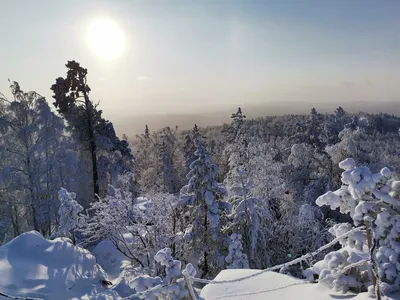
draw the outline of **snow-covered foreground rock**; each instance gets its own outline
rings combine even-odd
[[[59,300],[68,299],[94,299],[101,293],[106,291],[101,285],[100,280],[105,278],[105,274],[101,267],[97,264],[94,256],[87,251],[61,239],[51,240],[44,239],[38,232],[31,231],[23,234],[14,239],[8,243],[0,247],[0,292],[13,296],[25,296],[43,299],[55,299]],[[0,296],[0,299],[7,299]]]
[[[215,300],[219,299],[234,300],[266,300],[270,299],[277,300],[331,300],[335,299],[372,300],[366,293],[356,295],[349,293],[345,294],[334,292],[326,286],[322,284],[311,283],[285,275],[273,272],[267,272],[249,279],[234,283],[214,284],[206,285],[201,292],[201,296],[206,300]],[[230,280],[250,275],[259,272],[259,270],[224,270],[214,279],[217,281]],[[400,299],[400,293],[390,298],[383,298],[386,300],[391,300]]]

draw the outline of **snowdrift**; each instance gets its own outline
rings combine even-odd
[[[100,280],[105,278],[105,274],[101,267],[96,263],[96,258],[86,250],[75,246],[63,239],[48,240],[43,237],[37,232],[32,231],[23,234],[17,237],[8,243],[0,247],[0,291],[11,296],[25,296],[43,299],[95,299],[105,290],[101,285]]]
[[[113,280],[117,279],[124,270],[130,266],[130,262],[122,253],[117,250],[112,242],[108,240],[100,242],[93,250],[92,252],[95,257],[97,262],[103,269],[107,274],[109,280]]]
[[[127,272],[127,261],[120,254],[115,252],[110,242],[106,241],[98,245],[94,251],[99,260],[104,264],[115,284],[113,288],[105,289],[99,281],[108,277],[100,265],[96,263],[96,258],[89,251],[73,245],[65,239],[46,240],[37,232],[32,231],[23,234],[4,245],[0,247],[0,292],[13,296],[29,297],[49,300],[90,299],[106,300],[121,299],[133,293],[126,281],[134,278],[134,269]],[[326,286],[321,284],[314,284],[285,275],[273,272],[267,272],[252,278],[233,283],[217,284],[206,285],[201,292],[201,296],[206,300],[225,299],[236,300],[240,299],[257,300],[271,299],[288,300],[331,300],[336,299],[371,300],[366,293],[357,295],[335,293]],[[250,275],[259,272],[259,270],[223,270],[214,280],[228,280]],[[384,300],[400,299],[400,293]],[[10,299],[0,296],[1,300]],[[122,269],[122,274],[117,275]]]
[[[133,280],[137,276],[141,275],[140,270],[138,271],[132,266],[130,262],[122,253],[117,250],[111,241],[107,240],[100,242],[92,251],[93,255],[95,256],[97,261],[106,273],[108,278],[113,284],[113,286],[109,292],[113,291],[117,293],[121,297],[128,297],[136,292],[129,286],[129,282]]]
[[[219,299],[232,300],[264,300],[268,299],[291,300],[335,300],[340,299],[363,300],[373,300],[365,293],[356,295],[350,293],[344,294],[334,292],[326,286],[321,284],[312,283],[286,275],[273,272],[267,272],[260,275],[239,282],[219,284],[209,284],[204,287],[201,292],[201,296],[206,300],[215,300]],[[230,280],[250,275],[259,272],[259,270],[224,270],[214,279],[217,281],[226,280]],[[394,298],[383,298],[386,300],[391,300],[400,299],[400,294],[392,296]]]

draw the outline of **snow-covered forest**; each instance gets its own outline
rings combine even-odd
[[[39,299],[148,299],[212,299],[212,287],[234,278],[221,276],[227,269],[248,269],[267,270],[311,284],[316,282],[338,292],[367,295],[381,300],[398,292],[400,285],[400,118],[389,114],[348,113],[342,106],[326,115],[311,106],[309,115],[268,116],[254,119],[245,116],[245,108],[233,108],[230,124],[201,128],[194,124],[191,130],[182,130],[178,127],[152,128],[145,127],[141,135],[118,137],[111,121],[103,119],[101,106],[91,98],[90,82],[91,74],[76,61],[66,63],[66,72],[50,84],[54,99],[45,99],[37,92],[25,91],[22,83],[10,81],[10,90],[0,94],[0,294],[4,297],[33,297]],[[65,273],[49,278],[35,264],[48,266],[56,262]],[[235,277],[243,277],[251,274],[246,270]]]

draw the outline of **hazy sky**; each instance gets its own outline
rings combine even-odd
[[[270,101],[306,101],[337,102],[366,100],[383,101],[400,100],[400,0],[292,0],[238,1],[230,0],[132,1],[70,0],[66,1],[42,0],[0,0],[0,91],[7,92],[7,78],[18,81],[24,90],[35,90],[50,99],[51,95],[49,88],[56,78],[66,74],[66,60],[76,60],[89,70],[89,82],[94,100],[101,100],[101,107],[109,119],[133,114],[201,112]],[[98,55],[102,50],[98,44],[90,45],[87,34],[91,23],[112,20],[119,29],[116,50],[120,55],[110,60]],[[106,32],[103,42],[114,43],[114,38]],[[108,29],[100,26],[95,33],[97,40],[104,37],[98,31]]]

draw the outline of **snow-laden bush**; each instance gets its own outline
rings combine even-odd
[[[394,179],[394,175],[388,168],[384,168],[378,173],[372,174],[367,167],[357,167],[353,159],[349,158],[339,163],[340,168],[345,170],[342,174],[342,185],[338,190],[324,194],[316,200],[317,206],[328,205],[333,209],[339,208],[341,212],[345,214],[349,213],[355,225],[366,225],[366,232],[350,238],[342,245],[362,251],[363,258],[368,253],[373,273],[372,281],[377,280],[376,287],[386,293],[399,288],[400,284],[400,208],[399,194],[400,188],[400,182]],[[355,263],[354,267],[359,268],[358,264],[349,253],[340,257],[336,255],[333,259],[335,263],[328,264],[329,271],[321,271],[320,276],[322,280],[336,273],[342,273],[347,276],[351,276],[352,268],[346,268],[346,263]],[[353,274],[353,278],[336,279],[336,283],[331,282],[335,287],[345,290],[350,287],[355,286],[366,285],[360,272],[357,274]],[[332,229],[335,233],[348,231],[351,226],[341,224]],[[333,254],[329,257],[324,260],[332,261]]]
[[[60,224],[58,229],[57,236],[66,237],[71,237],[74,241],[75,237],[74,230],[79,227],[79,213],[83,212],[83,208],[75,199],[77,194],[70,192],[69,193],[66,189],[62,188],[58,193],[58,198],[61,203],[59,208]]]
[[[357,292],[360,291],[366,291],[371,282],[369,275],[369,270],[367,262],[369,255],[368,248],[366,245],[366,236],[365,232],[356,232],[354,235],[344,238],[340,241],[342,248],[336,251],[333,251],[326,255],[323,260],[316,263],[311,269],[315,274],[319,274],[320,281],[328,285],[337,291],[341,291],[346,292],[350,289]],[[335,238],[342,236],[354,227],[349,223],[335,224],[329,231]]]
[[[153,200],[142,197],[133,199],[129,184],[123,184],[129,182],[127,176],[120,176],[118,184],[119,188],[110,186],[110,194],[96,202],[92,203],[88,215],[83,216],[85,222],[81,227],[82,232],[85,237],[85,245],[92,245],[104,240],[109,240],[114,244],[115,248],[140,267],[153,269],[153,257],[158,249],[171,245],[173,238],[169,233],[170,223],[168,215],[173,204],[168,201],[174,201],[174,197],[168,197],[166,194],[154,196]]]
[[[165,268],[165,278],[157,277],[151,277],[147,275],[137,277],[130,282],[130,287],[136,291],[136,294],[131,296],[130,299],[134,300],[139,299],[153,300],[162,299],[172,299],[176,300],[183,299],[188,299],[189,295],[189,291],[183,276],[185,272],[190,276],[195,276],[196,272],[193,266],[189,264],[182,270],[180,260],[174,260],[171,255],[171,249],[165,248],[158,251],[154,258],[156,262]]]
[[[249,268],[249,263],[246,254],[241,251],[243,251],[242,240],[242,236],[239,234],[233,233],[230,237],[231,242],[229,246],[229,253],[225,260],[228,265],[227,268],[230,269],[245,269]]]

